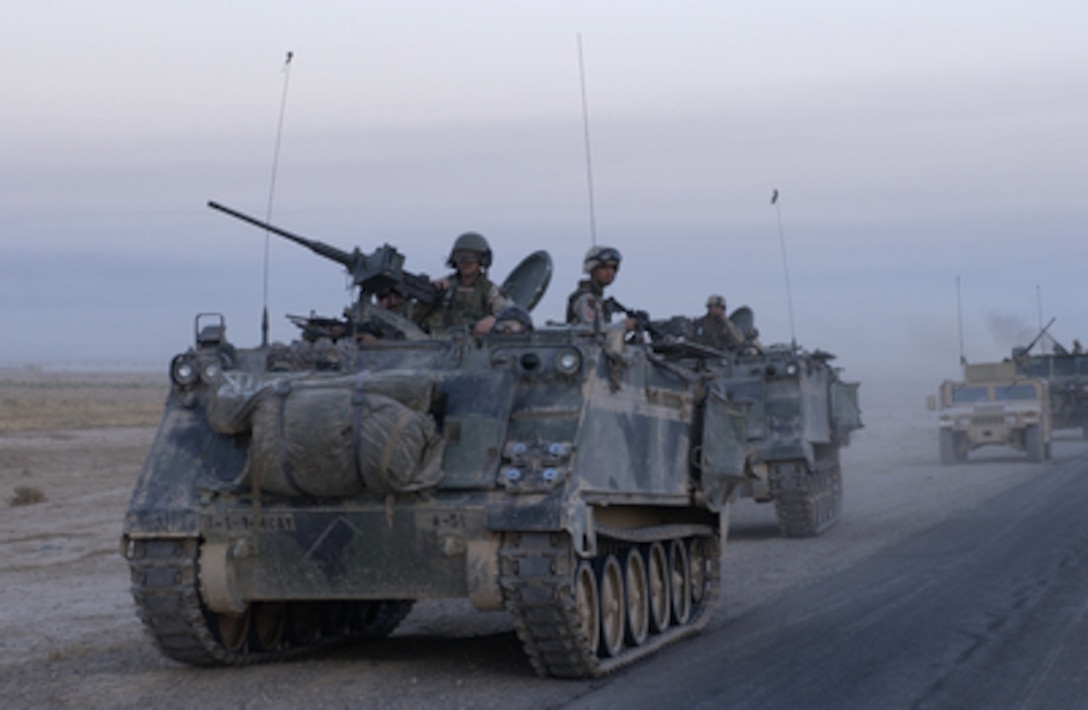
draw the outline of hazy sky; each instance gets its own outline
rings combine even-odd
[[[700,313],[711,291],[754,308],[765,342],[789,341],[791,332],[778,217],[784,233],[797,341],[837,353],[849,377],[956,375],[958,352],[956,277],[960,276],[966,353],[973,360],[1000,358],[1052,316],[1057,339],[1088,338],[1086,301],[1088,148],[1088,4],[1078,1],[722,2],[201,2],[9,0],[0,7],[0,40],[8,60],[0,84],[0,364],[112,362],[163,364],[192,342],[192,317],[199,311],[222,311],[237,345],[254,345],[259,338],[264,234],[205,207],[210,198],[263,218],[268,206],[276,131],[286,75],[287,101],[272,212],[277,225],[347,249],[391,243],[407,256],[407,268],[437,276],[455,236],[473,228],[491,240],[498,282],[528,252],[545,247],[556,262],[552,288],[533,316],[558,320],[591,241],[577,37],[582,36],[591,129],[597,241],[619,247],[625,257],[613,295],[656,316]],[[269,301],[274,339],[294,337],[285,313],[338,315],[349,299],[342,268],[278,240],[270,251]],[[287,50],[295,52],[289,75],[283,65]]]

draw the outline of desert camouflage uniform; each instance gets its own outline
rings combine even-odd
[[[721,320],[707,315],[694,320],[692,341],[721,350],[727,350],[740,346],[745,342],[745,338],[738,328],[727,318]]]
[[[594,319],[594,311],[600,310],[601,324],[611,323],[612,310],[606,302],[602,287],[591,279],[579,280],[578,286],[568,299],[566,322],[570,324],[592,324]]]

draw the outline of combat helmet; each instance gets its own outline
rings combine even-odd
[[[717,294],[713,294],[708,297],[706,304],[707,308],[715,307],[726,308],[726,302],[724,296]]]
[[[595,245],[587,251],[584,262],[584,273],[588,274],[592,274],[593,270],[600,266],[612,263],[618,272],[622,258],[620,251],[613,247],[599,245]]]
[[[528,310],[519,305],[515,304],[505,308],[496,315],[496,321],[492,329],[492,333],[513,334],[527,332],[533,330],[533,322]]]
[[[476,232],[467,232],[460,235],[456,240],[452,248],[446,264],[452,268],[456,268],[456,262],[453,256],[459,251],[470,251],[480,254],[480,265],[484,270],[490,266],[492,259],[492,253],[488,242],[484,236]]]

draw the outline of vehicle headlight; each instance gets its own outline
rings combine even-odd
[[[1017,416],[1012,414],[1005,414],[1005,423],[1009,425],[1014,425],[1017,421]]]
[[[580,369],[581,363],[581,354],[577,349],[571,348],[561,350],[557,355],[555,362],[556,367],[559,372],[564,375],[571,375],[575,373]]]
[[[218,362],[207,362],[201,369],[201,379],[208,384],[214,384],[218,379],[222,371],[222,368]]]
[[[197,369],[187,355],[180,355],[175,357],[171,365],[171,378],[175,384],[183,387],[187,387],[193,384],[197,378]]]
[[[792,361],[787,363],[784,370],[785,374],[789,377],[793,377],[797,375],[799,371],[799,367],[796,361]]]

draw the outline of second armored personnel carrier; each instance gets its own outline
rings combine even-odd
[[[811,537],[819,534],[837,522],[842,509],[843,487],[839,448],[849,445],[851,433],[862,427],[858,392],[860,384],[842,381],[839,369],[829,365],[835,356],[822,350],[808,351],[793,344],[760,346],[752,309],[742,305],[728,317],[746,342],[724,351],[690,343],[688,348],[699,353],[699,367],[714,373],[718,394],[746,411],[745,440],[749,448],[747,478],[736,488],[736,494],[762,503],[773,502],[781,534],[790,537]],[[686,341],[693,335],[691,319],[678,316],[654,322],[654,335],[663,341]]]
[[[541,676],[586,677],[611,672],[703,627],[712,616],[719,587],[723,521],[733,490],[747,475],[746,413],[707,372],[699,372],[678,352],[623,340],[623,329],[565,327],[475,336],[464,330],[424,333],[406,318],[381,311],[372,300],[380,287],[419,300],[430,299],[429,282],[403,271],[403,258],[388,245],[372,253],[347,252],[264,225],[347,267],[360,291],[344,318],[303,318],[303,337],[293,343],[241,348],[227,341],[225,319],[213,313],[197,316],[195,342],[172,360],[165,413],[125,515],[122,543],[138,612],[162,653],[193,665],[240,665],[292,657],[331,642],[390,634],[418,599],[464,597],[480,610],[508,610],[532,665]],[[535,294],[523,307],[531,308],[542,288],[513,283],[510,293]],[[518,267],[521,277],[549,270]]]
[[[1039,462],[1050,457],[1052,426],[1048,385],[1045,380],[1018,374],[1015,363],[1007,361],[994,363],[964,364],[964,380],[942,382],[937,396],[930,395],[927,401],[928,408],[939,413],[939,453],[942,464],[964,463],[971,451],[988,446],[1006,446],[1026,453],[1031,461]]]
[[[808,537],[820,534],[838,520],[842,506],[843,488],[839,449],[849,444],[851,432],[861,427],[858,384],[841,381],[838,371],[829,364],[835,355],[819,350],[809,352],[790,344],[764,348],[743,348],[715,366],[722,370],[722,385],[732,401],[747,406],[746,441],[754,449],[750,461],[750,477],[738,488],[738,493],[760,502],[773,501],[781,533],[789,537]]]

